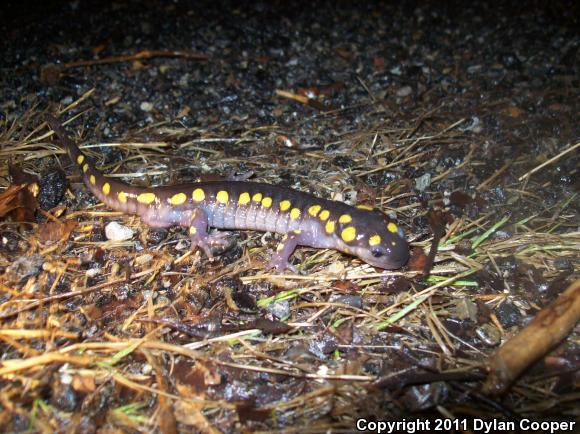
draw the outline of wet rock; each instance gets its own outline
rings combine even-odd
[[[67,183],[66,176],[62,170],[53,170],[43,175],[40,180],[39,185],[39,192],[37,198],[40,208],[47,211],[57,206],[63,198],[66,188]]]
[[[36,276],[41,271],[44,260],[42,256],[38,254],[35,254],[31,256],[25,256],[17,258],[6,270],[6,274],[9,281],[21,283],[31,276]]]
[[[488,323],[476,328],[475,332],[477,337],[486,345],[491,347],[495,347],[501,343],[501,334],[499,330],[493,325]]]

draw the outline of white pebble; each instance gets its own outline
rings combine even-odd
[[[413,89],[409,86],[402,86],[396,93],[396,95],[399,97],[405,97],[411,94],[412,90]]]
[[[143,102],[140,104],[140,108],[142,111],[149,112],[152,110],[153,110],[153,104],[149,102]]]
[[[108,239],[114,241],[123,241],[131,239],[133,236],[133,232],[129,227],[123,226],[116,222],[111,222],[105,226],[105,234]]]
[[[94,277],[102,273],[102,272],[101,268],[90,268],[92,269],[88,269],[85,273],[86,276],[90,278]]]
[[[420,192],[423,192],[426,188],[430,186],[431,182],[431,177],[430,173],[427,173],[421,176],[422,177],[415,178],[415,189]]]
[[[135,261],[136,265],[137,265],[141,266],[146,264],[152,260],[153,258],[154,257],[150,254],[145,254],[137,257]]]

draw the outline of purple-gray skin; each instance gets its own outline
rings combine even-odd
[[[113,210],[139,215],[146,224],[155,227],[183,226],[188,228],[193,249],[199,246],[211,259],[212,248],[223,245],[226,241],[223,233],[207,233],[210,227],[222,229],[244,229],[276,232],[284,235],[269,263],[269,267],[281,271],[285,269],[297,270],[288,260],[297,246],[334,249],[357,257],[369,264],[382,269],[396,269],[405,265],[409,257],[409,246],[400,227],[383,213],[365,206],[353,207],[341,202],[325,200],[303,192],[268,184],[239,181],[221,181],[185,184],[150,188],[135,187],[106,177],[96,169],[92,160],[81,152],[75,143],[67,137],[64,129],[54,117],[47,115],[47,122],[59,137],[73,162],[78,166],[84,182],[91,192]]]

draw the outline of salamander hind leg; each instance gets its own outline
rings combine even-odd
[[[189,234],[191,241],[191,249],[193,250],[197,247],[201,248],[208,258],[213,259],[214,255],[214,251],[222,252],[228,249],[231,245],[231,238],[227,232],[219,232],[211,234],[207,233],[208,225],[208,215],[202,208],[197,208],[192,211],[191,220],[189,228]]]
[[[269,262],[268,267],[270,269],[274,269],[277,271],[281,271],[288,269],[295,273],[298,273],[297,268],[289,262],[289,258],[294,251],[297,245],[300,245],[303,235],[300,230],[293,230],[285,235],[277,247],[275,252]]]

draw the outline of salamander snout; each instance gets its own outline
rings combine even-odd
[[[350,252],[369,264],[379,268],[391,270],[400,268],[406,264],[409,258],[409,245],[405,237],[403,232],[396,223],[387,220],[369,224],[365,231],[357,238],[355,246],[350,246]]]
[[[407,242],[404,238],[399,237],[395,240],[391,240],[396,243],[389,246],[390,245],[379,246],[370,249],[370,257],[363,258],[365,261],[374,266],[385,269],[396,269],[400,268],[406,264],[409,258],[409,246]]]

